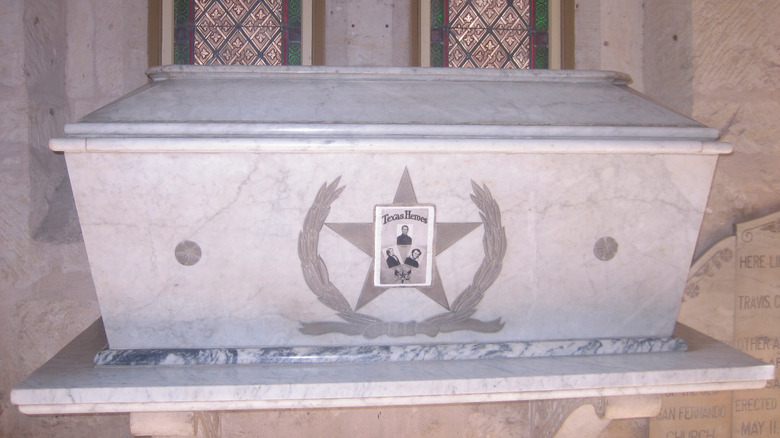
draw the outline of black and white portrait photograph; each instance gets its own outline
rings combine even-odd
[[[374,282],[375,286],[398,287],[430,286],[432,281],[434,217],[435,211],[433,205],[382,205],[375,208],[375,263]]]

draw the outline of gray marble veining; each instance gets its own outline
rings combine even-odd
[[[296,363],[361,362],[388,361],[457,360],[598,355],[640,353],[678,352],[687,350],[687,344],[680,337],[658,338],[597,339],[564,341],[466,344],[392,345],[360,346],[242,348],[176,349],[122,350],[105,349],[99,352],[94,359],[95,365],[226,365],[231,364]]]

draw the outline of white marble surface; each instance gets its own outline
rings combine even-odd
[[[668,336],[672,331],[717,155],[696,155],[454,154],[353,154],[348,157],[337,154],[68,154],[67,159],[91,267],[111,348],[190,348],[334,345],[389,343],[483,342]],[[340,177],[344,190],[331,207],[326,223],[373,223],[373,205],[392,202],[404,168],[408,168],[419,202],[435,203],[439,222],[481,222],[478,209],[470,199],[472,181],[488,186],[499,206],[508,246],[499,278],[487,289],[474,317],[487,322],[500,318],[505,325],[497,334],[464,331],[428,336],[372,339],[334,334],[312,337],[299,331],[303,322],[340,321],[335,311],[320,302],[304,280],[298,253],[298,238],[319,186]],[[371,263],[371,257],[325,226],[319,233],[319,254],[327,268],[330,280],[354,310]],[[470,284],[485,255],[482,245],[483,225],[435,258],[450,304]],[[421,321],[446,310],[415,289],[406,288],[387,291],[359,311],[388,321]],[[184,239],[198,243],[203,257],[194,266],[183,266],[175,259],[174,248]],[[605,262],[594,257],[594,244],[603,236],[612,236],[620,246],[614,258]]]
[[[11,401],[27,414],[266,409],[370,406],[505,401],[652,394],[761,388],[774,374],[774,367],[681,325],[675,333],[689,343],[688,352],[622,355],[453,361],[387,362],[320,364],[277,364],[234,366],[160,366],[96,367],[91,363],[95,353],[106,345],[102,325],[98,321],[62,351],[11,391]]]
[[[149,69],[152,83],[64,128],[70,139],[53,139],[55,150],[78,151],[220,151],[335,152],[361,150],[375,152],[413,153],[421,150],[444,152],[525,152],[722,153],[731,149],[727,144],[717,144],[718,131],[655,104],[625,86],[631,80],[621,73],[589,71],[335,67],[166,66]],[[123,140],[138,137],[130,143]]]
[[[438,153],[461,153],[465,154],[482,153],[513,154],[526,153],[563,154],[579,153],[592,154],[618,153],[623,154],[726,154],[732,152],[732,146],[726,143],[691,140],[673,140],[600,139],[588,138],[575,140],[563,137],[517,139],[513,138],[484,138],[433,136],[427,135],[416,137],[391,135],[398,130],[394,127],[385,127],[380,132],[358,139],[347,136],[272,136],[266,137],[261,135],[231,136],[216,138],[182,137],[128,138],[61,138],[49,140],[52,150],[67,152],[140,152],[149,153],[172,152],[199,153],[229,153],[240,152],[265,153],[269,152],[319,154],[367,152],[392,154],[433,152]],[[559,135],[568,131],[582,132],[582,128],[558,128]]]
[[[730,151],[730,145],[714,143],[719,132],[649,101],[626,86],[630,79],[621,73],[597,71],[319,67],[164,66],[149,70],[154,82],[64,128],[70,139],[53,139],[55,150],[78,151],[209,151],[346,152],[355,151],[416,153],[420,151],[517,153],[521,152],[722,153]]]
[[[672,331],[718,154],[730,150],[728,145],[716,143],[717,132],[656,105],[626,87],[623,75],[597,72],[532,72],[333,68],[328,69],[198,68],[172,67],[153,71],[155,82],[67,127],[68,138],[51,141],[53,148],[65,151],[90,263],[111,349],[198,348],[500,342],[669,336]],[[384,292],[353,315],[372,263],[371,257],[328,227],[313,231],[318,239],[314,260],[321,260],[319,293],[304,277],[297,242],[320,185],[338,180],[345,190],[328,205],[327,223],[372,224],[375,205],[392,203],[404,170],[408,171],[419,203],[435,204],[437,223],[475,222],[482,225],[434,258],[448,304],[456,303],[478,281],[480,265],[498,248],[483,248],[482,212],[472,200],[472,182],[491,191],[506,238],[506,253],[490,265],[500,271],[494,282],[474,296],[480,298],[467,317],[501,328],[492,334],[471,330],[373,338],[332,333],[313,337],[300,329],[307,323],[343,322],[339,314],[410,329],[448,310],[414,288],[396,288]],[[202,257],[194,266],[181,266],[173,252],[182,240],[198,243]],[[619,245],[614,258],[602,262],[594,255],[594,245],[609,236]],[[338,312],[321,298],[324,291],[342,301]]]
[[[81,123],[68,125],[65,132],[71,135],[93,135],[98,128],[101,135],[127,135],[129,129],[145,133],[146,127],[137,123],[156,122],[157,135],[192,134],[186,124],[221,122],[222,132],[207,125],[200,129],[208,136],[224,133],[239,135],[247,134],[223,123],[249,124],[256,134],[299,135],[304,122],[311,137],[332,130],[340,136],[345,127],[354,136],[354,126],[362,126],[362,133],[377,133],[376,128],[394,128],[390,132],[432,135],[466,136],[474,132],[482,138],[487,131],[499,136],[514,137],[524,132],[537,134],[525,137],[562,137],[559,128],[581,127],[578,132],[567,132],[579,138],[598,137],[637,138],[691,138],[715,140],[718,132],[653,103],[625,86],[628,77],[612,72],[533,70],[318,67],[213,67],[168,66],[150,69],[153,84],[85,116]]]

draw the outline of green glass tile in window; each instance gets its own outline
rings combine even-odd
[[[174,33],[173,62],[176,64],[191,64],[190,51],[191,25],[190,14],[190,0],[175,0],[174,5]]]
[[[432,67],[444,67],[444,48],[443,44],[439,43],[437,44],[435,43],[431,45],[431,56],[430,63]]]
[[[548,65],[549,51],[548,47],[544,46],[537,46],[535,50],[534,69],[545,69],[549,68]]]
[[[297,27],[301,27],[301,19],[302,15],[301,4],[300,0],[289,0],[287,3],[287,19],[285,24],[288,26]]]
[[[288,43],[287,56],[287,65],[301,65],[301,44],[298,42],[292,42]]]
[[[445,0],[432,0],[431,5],[431,28],[439,28],[444,26],[444,4]]]
[[[542,31],[546,31],[548,28],[548,24],[549,20],[548,15],[548,0],[536,0],[535,3],[534,14],[535,12],[535,26],[536,30]]]

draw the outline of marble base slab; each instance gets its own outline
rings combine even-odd
[[[98,321],[11,391],[11,401],[27,414],[57,414],[174,411],[234,410],[378,406],[534,400],[761,388],[774,374],[773,367],[689,328],[680,325],[674,333],[689,344],[688,352],[531,358],[504,358],[461,361],[411,361],[299,364],[263,364],[240,366],[209,365],[197,366],[132,366],[122,367],[94,366],[94,355],[107,345],[102,321]]]
[[[193,349],[140,349],[122,350],[108,349],[98,352],[93,361],[97,365],[237,365],[275,363],[307,363],[447,360],[469,360],[502,358],[549,357],[686,351],[687,345],[684,340],[674,337],[656,338],[594,339],[582,340],[503,343],[457,344],[399,345],[320,347],[221,348]]]

